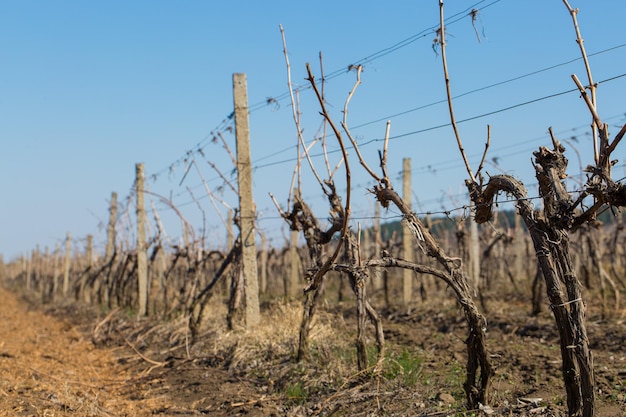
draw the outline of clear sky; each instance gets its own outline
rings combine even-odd
[[[438,0],[292,2],[288,1],[30,1],[4,0],[0,2],[0,174],[3,197],[0,206],[0,251],[8,261],[38,246],[52,250],[71,231],[76,251],[83,249],[85,236],[93,233],[97,250],[103,250],[110,192],[117,191],[122,206],[119,223],[121,239],[133,240],[134,208],[129,202],[136,162],[144,162],[150,190],[168,198],[193,225],[199,237],[206,228],[207,247],[223,247],[226,233],[220,216],[225,216],[225,205],[236,206],[236,198],[207,161],[214,163],[235,184],[229,153],[210,140],[219,131],[234,151],[234,137],[228,130],[233,105],[232,73],[247,73],[256,206],[259,210],[258,228],[277,246],[288,236],[268,194],[273,193],[284,207],[287,201],[296,154],[296,132],[287,87],[287,72],[279,26],[284,25],[294,86],[301,89],[298,95],[305,140],[308,144],[319,134],[320,112],[305,81],[305,62],[311,62],[316,77],[320,75],[319,51],[322,55],[328,106],[338,123],[356,73],[346,71],[351,64],[363,63],[362,83],[349,106],[348,123],[370,165],[376,170],[386,121],[391,119],[388,168],[398,190],[403,157],[412,158],[413,207],[416,212],[451,210],[467,204],[462,183],[466,177],[450,125],[440,56],[432,44],[439,18]],[[573,177],[591,160],[588,110],[574,89],[570,75],[576,73],[583,82],[587,80],[570,16],[561,0],[499,0],[471,1],[447,0],[445,14],[449,17],[447,53],[456,117],[471,164],[476,168],[484,148],[488,123],[492,127],[487,173],[508,172],[526,181],[530,195],[536,195],[531,151],[549,143],[548,126],[566,143]],[[626,35],[623,30],[624,0],[571,0],[572,6],[580,8],[579,21],[595,80],[600,83],[598,93],[599,110],[614,135],[626,118],[626,59]],[[373,184],[351,151],[354,224],[371,225],[374,205],[365,188]],[[328,209],[318,186],[305,166],[303,170],[303,195],[323,221]],[[154,198],[149,199],[163,220],[170,244],[179,243],[180,223],[167,205]],[[337,164],[337,142],[331,134],[327,139],[331,165]],[[613,155],[620,160],[614,177],[625,177],[623,145]],[[334,177],[338,188],[346,193],[343,166]],[[313,158],[319,173],[326,176],[323,158]],[[203,177],[193,167],[185,177],[186,165],[194,159]],[[383,217],[396,220],[398,213],[390,209]],[[311,151],[318,156],[321,150],[318,142]],[[215,198],[209,198],[202,177]],[[469,13],[478,10],[473,21]]]

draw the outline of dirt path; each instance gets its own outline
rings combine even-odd
[[[139,415],[132,403],[126,400],[120,393],[129,377],[116,363],[113,353],[109,350],[96,348],[74,327],[45,314],[41,311],[29,310],[26,304],[18,301],[13,294],[0,287],[0,377],[0,416],[124,416]]]
[[[21,416],[54,417],[77,416],[85,417],[102,416],[131,417],[185,415],[246,416],[250,417],[275,416],[276,407],[259,400],[253,384],[238,379],[222,370],[208,366],[201,361],[169,360],[156,367],[144,361],[127,345],[113,347],[95,346],[88,331],[45,312],[22,301],[14,294],[0,287],[0,416]],[[90,319],[77,320],[73,317],[73,322],[84,322]],[[158,353],[150,352],[158,357]]]

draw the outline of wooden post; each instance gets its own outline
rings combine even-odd
[[[290,273],[288,281],[285,290],[285,294],[286,298],[293,298],[297,297],[299,288],[300,265],[300,261],[298,251],[298,240],[299,232],[296,230],[291,230],[291,238],[289,251],[290,263]]]
[[[233,74],[235,122],[238,180],[240,212],[240,221],[242,248],[242,258],[245,289],[246,326],[249,330],[260,322],[259,296],[256,255],[255,230],[254,224],[255,218],[255,210],[252,189],[252,173],[249,128],[249,117],[246,74]]]
[[[84,271],[81,278],[79,292],[76,297],[82,296],[86,304],[91,304],[92,302],[90,289],[86,286],[89,276],[86,272],[93,267],[93,235],[89,234],[88,233],[87,237],[85,253],[85,260]]]
[[[144,167],[143,163],[136,163],[136,202],[137,206],[136,210],[137,222],[137,263],[138,285],[138,316],[145,316],[147,313],[148,294],[147,271],[146,225],[146,217],[144,199]]]
[[[515,253],[514,258],[514,275],[518,281],[516,282],[522,282],[527,283],[528,277],[529,279],[528,269],[526,265],[526,249],[525,234],[521,222],[521,216],[516,215],[514,218],[515,220],[514,239],[514,249]]]
[[[33,263],[35,259],[36,255],[36,254],[35,250],[32,250],[30,255],[27,260],[26,279],[26,289],[29,290],[31,289],[31,278],[33,267]]]
[[[111,196],[109,212],[109,221],[107,229],[107,242],[105,256],[105,262],[109,262],[113,254],[115,249],[116,231],[116,223],[118,206],[117,205],[117,193],[112,191]]]
[[[266,234],[262,234],[261,239],[261,249],[259,259],[259,268],[260,272],[259,279],[259,290],[261,294],[267,292],[267,268],[268,250],[267,239],[265,235]]]
[[[469,243],[469,250],[470,266],[469,264],[470,282],[472,283],[474,291],[479,291],[480,285],[480,275],[481,271],[480,266],[480,256],[481,258],[480,242],[478,230],[478,225],[472,216],[469,220],[469,232],[470,236]]]
[[[156,264],[155,267],[156,280],[158,287],[159,292],[162,298],[162,303],[161,307],[163,311],[167,311],[168,307],[168,298],[167,287],[165,279],[165,273],[167,269],[167,263],[166,254],[162,244],[160,244],[160,249],[157,253],[155,261]],[[158,296],[156,293],[152,304],[156,306],[152,311],[157,311],[157,306]]]
[[[71,234],[69,231],[67,234],[65,245],[64,269],[63,278],[63,296],[65,297],[69,291],[69,276],[70,272],[71,252]]]
[[[93,265],[93,237],[92,233],[87,235],[86,250],[86,267],[92,267]]]
[[[232,250],[235,242],[233,227],[234,221],[234,210],[229,208],[227,215],[227,219],[226,226],[227,230],[226,243],[226,247],[223,253],[228,254]],[[228,298],[230,289],[230,285],[227,280],[221,280],[220,285],[222,295]]]
[[[53,273],[52,288],[50,296],[49,301],[53,301],[56,296],[59,287],[60,265],[60,261],[61,251],[59,243],[55,243],[55,249],[53,253]],[[45,252],[45,259],[47,263],[49,256],[49,250],[46,245]]]
[[[37,285],[41,286],[43,281],[44,281],[43,276],[42,256],[43,256],[42,252],[39,245],[37,245],[33,253],[32,262],[32,281]]]
[[[109,222],[107,228],[107,239],[104,263],[110,263],[116,250],[116,228],[118,209],[117,200],[118,196],[116,192],[112,192],[109,207]],[[102,279],[95,283],[95,287],[94,291],[98,298],[99,302],[110,307],[110,293],[109,288],[110,282],[110,273],[106,273],[108,274]],[[110,265],[109,272],[110,272],[114,266]]]
[[[381,256],[381,240],[380,210],[380,204],[376,204],[375,208],[373,232],[374,258],[376,259]],[[380,267],[373,267],[373,286],[375,290],[380,290],[383,288],[382,271]]]
[[[410,208],[412,199],[411,190],[411,158],[403,158],[403,199],[406,205]],[[408,261],[414,261],[413,242],[413,238],[407,227],[404,225],[402,236],[402,258]],[[408,305],[412,299],[412,294],[413,290],[412,283],[414,272],[408,269],[403,269],[403,301],[405,305]]]
[[[234,244],[234,234],[233,229],[234,213],[235,212],[231,209],[228,210],[227,223],[227,246],[225,252],[228,253],[232,248]]]

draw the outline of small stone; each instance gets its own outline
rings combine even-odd
[[[447,393],[440,393],[438,396],[439,400],[446,404],[452,404],[456,401],[453,396]]]

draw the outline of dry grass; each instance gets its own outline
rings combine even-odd
[[[15,372],[14,357],[0,356],[5,383],[0,385],[0,398],[4,397],[13,411],[5,415],[52,416],[121,416],[205,414],[220,416],[246,415],[250,417],[285,416],[356,416],[377,415],[400,416],[480,415],[479,411],[465,411],[464,392],[466,323],[454,303],[434,299],[432,306],[424,302],[411,311],[387,311],[383,316],[387,340],[384,366],[379,374],[369,369],[357,372],[355,340],[355,312],[351,302],[318,308],[310,334],[309,357],[303,362],[295,362],[302,311],[301,302],[274,301],[263,305],[261,325],[250,331],[230,330],[226,327],[226,306],[215,299],[209,307],[196,344],[190,347],[186,317],[165,320],[155,317],[140,320],[125,312],[87,314],[72,307],[57,308],[57,313],[83,318],[78,324],[35,330],[30,336],[32,344],[0,346],[0,353],[16,356],[14,350],[38,365]],[[549,313],[530,321],[516,304],[497,305],[492,302],[493,311],[488,332],[488,347],[497,368],[491,405],[496,415],[525,416],[533,406],[519,403],[518,398],[542,397],[540,416],[561,416],[564,408],[562,382],[559,374],[557,337]],[[611,323],[611,327],[590,326],[597,362],[602,367],[622,364],[623,324]],[[603,417],[623,415],[623,385],[613,367],[599,373],[605,412],[597,414]],[[32,359],[36,348],[41,346],[43,332],[65,349],[36,362]],[[370,326],[368,350],[371,365],[375,363],[374,331]],[[29,319],[45,323],[40,317]]]
[[[302,314],[302,305],[298,302],[286,303],[276,303],[264,310],[261,325],[251,331],[228,331],[217,310],[206,316],[212,318],[205,326],[203,340],[192,350],[196,355],[217,357],[229,372],[257,383],[263,393],[273,396],[283,404],[284,415],[323,415],[358,404],[370,404],[364,408],[372,411],[393,408],[392,403],[400,398],[411,406],[424,406],[425,397],[437,398],[437,386],[424,390],[421,396],[412,391],[423,382],[430,383],[429,376],[424,374],[424,357],[434,361],[434,354],[415,347],[411,348],[390,345],[381,373],[374,372],[376,350],[372,339],[368,349],[371,367],[361,372],[357,371],[354,322],[352,318],[344,319],[342,315],[321,309],[316,313],[310,334],[308,359],[297,363],[295,357]],[[462,381],[456,374],[446,378],[454,378],[457,391],[461,388]],[[370,334],[373,339],[373,327]]]
[[[239,330],[233,331],[227,330],[223,320],[217,314],[207,315],[212,317],[206,328],[206,336],[193,350],[202,356],[211,355],[224,359],[225,367],[230,371],[243,375],[266,379],[275,391],[290,390],[291,380],[297,376],[303,391],[309,392],[321,386],[329,386],[337,384],[354,372],[355,360],[347,358],[354,349],[349,329],[344,321],[325,311],[318,312],[314,318],[310,334],[310,358],[306,363],[296,364],[294,356],[297,350],[300,325],[302,318],[302,304],[297,302],[290,303],[275,303],[265,310],[260,325],[255,329],[248,331]]]

